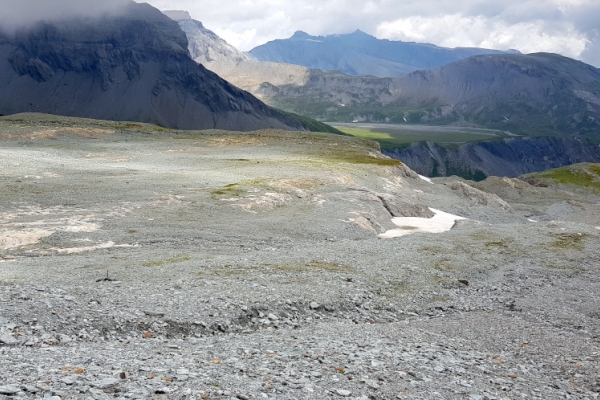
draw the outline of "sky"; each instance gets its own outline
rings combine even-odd
[[[517,49],[524,53],[545,51],[562,54],[600,67],[600,0],[366,0],[228,0],[224,1],[192,0],[144,0],[162,10],[186,10],[197,20],[239,49],[245,51],[274,39],[288,38],[298,29],[313,35],[322,35],[348,33],[360,29],[381,39],[425,42],[447,47],[482,47],[502,50]]]
[[[321,35],[350,33],[358,29],[382,39],[425,42],[447,47],[480,47],[503,50],[516,49],[524,53],[544,51],[558,53],[600,67],[600,0],[362,0],[223,0],[218,2],[211,0],[135,0],[139,2],[146,1],[160,10],[186,10],[197,20],[239,49],[245,51],[274,39],[290,37],[298,29],[313,35]],[[43,19],[54,20],[76,16],[93,16],[117,12],[129,0],[0,0],[0,30],[10,30]]]

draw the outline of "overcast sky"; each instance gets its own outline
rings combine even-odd
[[[408,41],[427,42],[446,47],[471,46],[499,49],[517,49],[525,53],[544,51],[557,53],[585,61],[600,68],[600,0],[367,0],[224,0],[220,1],[196,0],[145,0],[161,10],[172,9],[187,10],[196,19],[241,50],[247,50],[273,39],[290,37],[296,30],[302,30],[314,35],[322,35],[351,32],[360,29],[379,38]]]

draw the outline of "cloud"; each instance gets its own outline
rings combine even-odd
[[[0,28],[5,32],[29,26],[41,21],[58,21],[75,17],[98,17],[107,14],[115,14],[122,10],[128,2],[127,0],[15,0],[0,0]]]
[[[519,22],[509,25],[506,21],[481,17],[465,17],[458,14],[424,18],[418,17],[400,19],[392,22],[384,22],[377,29],[376,36],[397,40],[427,42],[432,42],[443,47],[479,47],[506,50],[515,48],[524,53],[543,52],[555,52],[571,57],[580,57],[585,50],[587,42],[586,36],[568,25],[553,29],[549,29],[544,21],[534,20],[527,22]]]
[[[399,40],[426,42],[448,47],[463,46],[475,46],[505,50],[513,47],[525,53],[540,51],[555,52],[600,66],[600,32],[597,21],[600,14],[600,1],[594,0],[356,0],[229,0],[216,3],[208,0],[135,0],[139,2],[145,1],[162,10],[171,9],[188,10],[191,15],[241,50],[247,50],[271,40],[290,37],[298,29],[314,35],[349,33],[359,29],[378,37]],[[12,29],[41,20],[55,20],[78,16],[94,16],[116,12],[127,0],[0,0],[0,27]]]

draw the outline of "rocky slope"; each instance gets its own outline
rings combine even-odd
[[[359,30],[351,34],[347,34],[323,36],[312,36],[300,30],[288,39],[276,40],[252,49],[249,54],[257,60],[301,65],[311,69],[334,70],[350,75],[371,75],[381,77],[393,77],[403,75],[421,69],[433,68],[445,65],[458,60],[481,54],[499,54],[503,52],[493,50],[476,48],[460,48],[450,49],[428,44],[383,40],[378,39]]]
[[[515,177],[528,173],[542,171],[582,162],[600,162],[600,146],[586,138],[576,137],[537,137],[533,138],[518,138],[462,144],[456,149],[451,149],[436,143],[419,142],[402,149],[384,150],[385,155],[401,160],[418,173],[427,176],[448,176],[455,175],[471,179],[481,180],[489,176]]]
[[[29,111],[107,119],[151,122],[162,126],[186,129],[215,128],[245,130],[272,127],[300,130],[306,129],[303,123],[273,110],[248,93],[240,90],[194,62],[189,56],[187,39],[176,23],[149,5],[130,2],[121,16],[96,19],[66,21],[59,25],[41,24],[12,36],[0,35],[0,115]]]
[[[583,184],[559,170],[542,181],[494,178],[477,183],[451,178],[424,180],[398,162],[384,157],[368,143],[343,136],[274,130],[244,132],[164,130],[154,126],[27,114],[0,119],[0,399],[310,399],[432,399],[597,398],[600,391],[600,191],[586,183],[600,179],[600,164],[569,169]],[[433,227],[440,210],[454,215],[446,232],[421,233],[424,226]],[[408,235],[389,240],[380,236],[392,229]]]
[[[417,72],[395,80],[395,102],[427,110],[426,104],[434,104],[440,107],[452,107],[458,117],[473,124],[520,133],[533,134],[540,132],[554,132],[565,135],[579,134],[600,137],[600,70],[594,67],[572,59],[555,54],[539,53],[526,55],[475,56],[437,69]]]

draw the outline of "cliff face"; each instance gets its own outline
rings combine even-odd
[[[444,176],[457,175],[469,179],[481,180],[488,176],[498,176],[515,177],[528,173],[537,172],[572,164],[584,162],[600,162],[600,146],[580,137],[568,138],[560,138],[541,137],[537,138],[509,139],[493,142],[483,142],[463,144],[456,149],[449,149],[436,143],[414,143],[405,149],[383,150],[384,154],[402,161],[409,167],[422,175],[431,176]]]
[[[265,82],[274,85],[303,85],[308,81],[309,69],[297,65],[259,61],[252,59],[244,53],[238,50],[210,30],[205,28],[201,22],[188,18],[182,18],[181,12],[163,12],[170,17],[178,21],[180,27],[186,34],[189,44],[190,56],[197,62],[243,90],[247,90],[260,97],[261,93],[255,89]]]
[[[189,57],[187,40],[177,23],[150,6],[131,2],[122,16],[69,21],[59,24],[41,24],[12,36],[0,35],[0,114],[11,114],[28,111],[113,120],[132,120],[183,129],[200,129],[213,128],[237,130],[251,130],[270,127],[303,130],[302,124],[273,110],[248,93],[238,89],[196,63]]]

